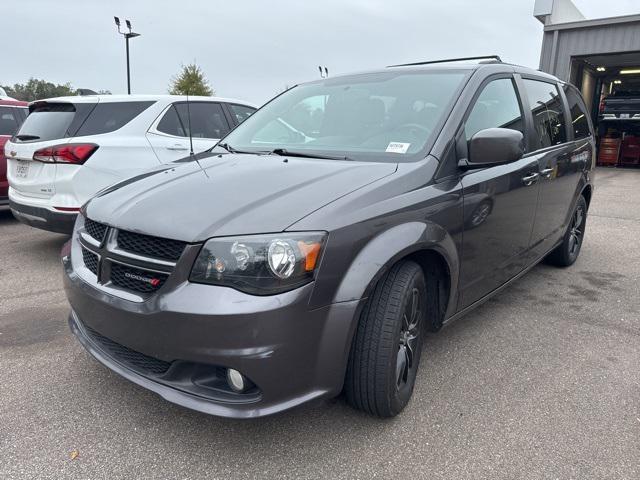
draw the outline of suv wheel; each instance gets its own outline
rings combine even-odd
[[[575,262],[579,255],[584,238],[587,214],[587,205],[584,196],[580,196],[579,198],[567,231],[561,244],[554,250],[550,253],[546,259],[547,263],[562,267],[566,267],[571,265]]]
[[[347,401],[354,407],[380,417],[389,417],[397,415],[407,404],[412,394],[420,359],[423,335],[426,330],[426,283],[421,267],[412,261],[402,261],[394,266],[379,282],[361,314],[350,355],[345,385]]]

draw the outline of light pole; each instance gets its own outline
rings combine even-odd
[[[119,33],[124,36],[126,45],[126,57],[127,79],[127,94],[131,94],[130,72],[129,49],[129,39],[134,38],[141,35],[132,31],[131,21],[125,20],[128,32],[121,31],[120,18],[114,16],[115,23],[117,27]]]

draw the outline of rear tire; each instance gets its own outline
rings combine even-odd
[[[348,403],[353,407],[379,417],[392,417],[401,412],[411,397],[419,364],[422,345],[422,337],[427,329],[426,304],[426,284],[423,272],[419,265],[411,261],[401,261],[393,267],[378,283],[363,310],[356,330],[350,355],[345,384],[345,392]]]
[[[567,230],[561,244],[548,255],[545,260],[546,263],[560,267],[567,267],[572,265],[577,259],[579,255],[584,238],[586,225],[587,213],[587,202],[582,194],[579,198],[573,213]]]

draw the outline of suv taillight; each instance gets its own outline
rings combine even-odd
[[[98,145],[89,143],[74,143],[47,147],[36,151],[33,156],[33,160],[48,163],[65,163],[82,165],[98,148]]]

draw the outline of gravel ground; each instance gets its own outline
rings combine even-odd
[[[340,398],[251,422],[218,419],[177,407],[113,374],[90,357],[69,333],[66,322],[68,312],[57,255],[66,238],[22,226],[7,212],[0,212],[0,479],[49,479],[326,478],[373,478],[640,479],[640,171],[600,170],[581,257],[573,267],[563,270],[541,265],[481,307],[427,340],[414,398],[402,416],[382,421],[351,410]]]

